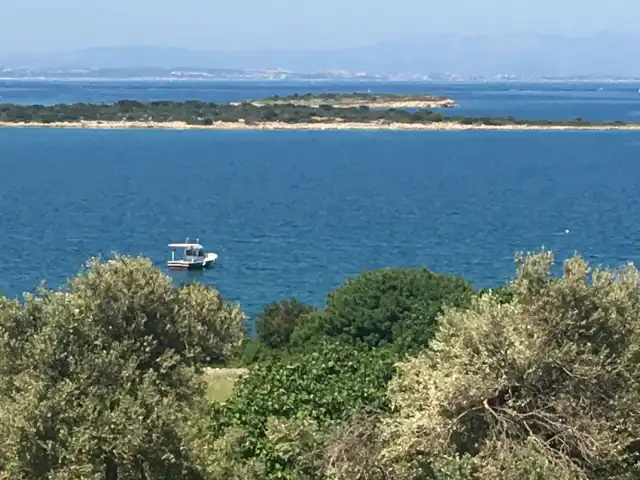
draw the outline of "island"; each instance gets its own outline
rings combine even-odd
[[[426,94],[385,94],[359,93],[341,93],[295,94],[283,97],[276,95],[260,100],[256,100],[249,102],[257,106],[272,105],[283,105],[290,104],[300,106],[319,107],[323,105],[330,105],[337,108],[342,108],[366,106],[373,108],[451,108],[457,106],[456,102],[451,98]]]
[[[146,103],[130,100],[123,100],[113,103],[90,104],[83,103],[48,105],[32,105],[0,104],[0,127],[39,127],[120,129],[133,128],[207,129],[316,130],[349,129],[353,130],[376,129],[411,130],[520,129],[640,129],[640,124],[621,122],[590,122],[580,118],[569,120],[521,120],[511,116],[500,117],[482,116],[447,116],[440,112],[428,109],[372,108],[366,105],[336,107],[329,104],[314,106],[283,103],[256,105],[251,102],[217,104],[200,101],[155,101]]]

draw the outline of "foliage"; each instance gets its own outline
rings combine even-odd
[[[117,256],[108,262],[90,261],[87,268],[69,282],[68,289],[58,292],[41,289],[37,296],[26,295],[24,303],[0,299],[0,476],[11,478],[200,478],[190,452],[184,449],[182,426],[192,421],[191,407],[205,393],[195,374],[203,362],[225,360],[242,339],[244,316],[239,309],[223,301],[216,291],[198,284],[174,289],[171,279],[154,268],[149,260]]]
[[[295,347],[289,344],[283,346],[278,348],[273,348],[267,347],[258,337],[246,337],[243,341],[241,346],[229,363],[229,367],[250,367],[257,363],[285,362],[292,357],[309,351],[308,347]]]
[[[491,294],[501,303],[510,303],[514,297],[514,293],[512,289],[510,289],[508,285],[500,286],[493,288],[479,290],[479,295]]]
[[[225,302],[215,290],[195,283],[177,288],[147,260],[117,256],[106,263],[94,260],[60,292],[41,288],[36,295],[25,295],[24,302],[0,298],[0,478],[256,479],[406,480],[422,478],[437,480],[597,479],[632,480],[640,475],[640,272],[631,265],[617,271],[592,268],[578,255],[565,261],[563,277],[551,277],[552,255],[545,251],[518,257],[517,276],[507,286],[475,292],[461,278],[437,275],[427,270],[380,270],[363,274],[330,293],[325,310],[317,311],[294,300],[267,305],[258,323],[259,339],[244,340],[243,355],[261,360],[248,370],[214,369],[206,366],[228,362],[242,341],[245,317],[238,307]]]
[[[323,462],[324,478],[335,480],[382,480],[388,478],[383,466],[378,462],[383,445],[381,441],[380,428],[382,417],[378,412],[372,412],[364,410],[354,412],[353,416],[345,422],[339,424],[327,435],[323,455]]]
[[[294,478],[303,471],[317,469],[317,453],[324,441],[324,433],[336,423],[346,420],[357,410],[367,408],[379,411],[387,411],[386,386],[393,373],[393,357],[384,351],[368,351],[335,343],[321,345],[314,351],[292,357],[285,362],[264,363],[255,365],[247,376],[237,382],[233,397],[225,404],[212,408],[210,430],[214,442],[239,429],[245,434],[241,443],[242,457],[260,461],[267,478]],[[301,444],[297,445],[292,438],[297,438]]]
[[[206,368],[202,374],[206,387],[205,398],[210,401],[222,402],[227,400],[232,396],[235,384],[237,380],[248,373],[248,369],[238,368]]]
[[[260,412],[261,419],[273,416],[288,418],[298,415],[308,416],[320,422],[332,419],[343,419],[356,409],[362,407],[384,409],[386,405],[386,386],[392,375],[394,357],[383,351],[369,351],[337,343],[322,344],[314,351],[294,357],[286,362],[276,362],[257,365],[251,369],[250,374],[238,382],[237,393],[234,398],[236,407],[243,411]]]
[[[314,314],[294,332],[292,342],[303,347],[321,338],[335,338],[342,342],[377,347],[393,344],[397,351],[404,352],[423,347],[428,344],[437,327],[436,320],[444,305],[463,306],[468,304],[474,292],[469,284],[465,283],[462,278],[439,275],[424,269],[383,269],[364,273],[358,277],[347,282],[328,296],[326,308]]]
[[[189,445],[194,454],[194,460],[200,467],[203,478],[214,480],[257,480],[265,478],[264,466],[258,458],[245,458],[242,453],[242,447],[247,432],[240,428],[229,428],[222,433],[209,429],[210,423],[203,422],[198,424],[193,424],[190,432]]]
[[[282,361],[298,353],[290,348],[290,340],[295,327],[315,309],[311,306],[300,302],[295,299],[289,299],[278,302],[274,302],[265,306],[264,310],[258,316],[256,323],[257,337],[248,337],[244,339],[240,348],[230,362],[230,366],[250,366],[259,362]]]
[[[230,367],[242,367],[249,366],[261,361],[267,361],[276,358],[280,358],[282,350],[276,350],[266,347],[260,339],[256,337],[246,337],[235,355],[231,360],[229,364]]]
[[[300,302],[296,298],[286,300],[272,303],[266,306],[262,312],[258,315],[256,322],[256,328],[258,337],[268,348],[280,348],[289,343],[291,335],[302,317],[314,311],[313,307]]]
[[[491,293],[478,296],[469,310],[447,309],[442,318],[439,331],[429,349],[401,364],[399,376],[390,383],[389,396],[399,411],[385,426],[383,459],[393,465],[413,465],[428,452],[436,458],[465,463],[477,479],[546,478],[606,478],[628,474],[627,456],[637,452],[640,435],[640,388],[640,273],[633,265],[616,272],[598,268],[592,269],[579,255],[566,260],[562,278],[551,278],[552,254],[544,252],[518,257],[517,278],[508,285],[514,296],[508,303]]]

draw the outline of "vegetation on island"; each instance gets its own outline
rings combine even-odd
[[[318,107],[291,104],[257,105],[247,102],[236,104],[219,104],[196,101],[177,102],[173,101],[157,101],[146,103],[128,100],[124,100],[111,104],[90,104],[84,103],[49,105],[28,105],[0,104],[0,124],[22,123],[45,124],[80,122],[142,122],[152,126],[156,123],[181,122],[191,125],[205,126],[220,122],[231,124],[237,123],[254,124],[277,122],[285,124],[365,123],[434,124],[448,122],[463,125],[515,126],[519,125],[583,127],[592,126],[625,126],[626,122],[590,122],[580,118],[572,120],[519,120],[514,117],[490,117],[448,116],[425,108],[412,111],[400,108],[371,108],[367,106],[351,107],[335,107],[329,104],[323,104]]]
[[[544,251],[518,256],[515,279],[495,289],[476,290],[465,280],[420,269],[391,269],[363,273],[328,295],[326,305],[319,310],[291,299],[268,304],[259,318],[256,337],[245,338],[245,317],[239,305],[227,303],[214,288],[197,284],[176,285],[146,259],[117,256],[107,261],[93,260],[65,286],[55,292],[42,287],[22,301],[0,298],[0,478],[189,479],[327,479],[470,480],[537,479],[635,479],[640,475],[640,272],[632,265],[616,270],[593,267],[577,255],[565,261],[562,277],[551,275],[552,253]]]
[[[423,108],[443,107],[448,108],[456,106],[455,102],[451,98],[426,94],[395,94],[382,93],[378,94],[368,93],[319,93],[295,94],[287,96],[276,95],[260,100],[250,102],[259,105],[268,105],[289,104],[318,107],[322,105],[331,105],[335,107],[366,106],[370,107]]]

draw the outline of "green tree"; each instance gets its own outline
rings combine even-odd
[[[299,302],[297,299],[293,298],[277,302],[273,302],[265,307],[256,320],[256,328],[257,334],[261,341],[269,348],[278,348],[288,344],[294,329],[299,323],[300,319],[315,310],[312,306]]]
[[[514,292],[510,289],[508,285],[505,285],[493,288],[488,288],[480,290],[479,294],[482,295],[489,294],[493,294],[496,299],[502,303],[508,303],[512,301],[514,297]]]
[[[198,472],[185,445],[183,427],[192,421],[191,405],[204,394],[196,375],[202,364],[227,359],[242,339],[244,316],[239,308],[223,301],[215,290],[196,284],[175,288],[170,278],[154,268],[148,259],[117,257],[105,263],[94,260],[60,292],[40,290],[37,296],[27,295],[24,303],[0,299],[0,475],[4,478],[104,478],[109,479],[198,478]]]
[[[468,305],[475,291],[462,278],[437,274],[425,269],[384,269],[364,273],[354,279],[350,280],[329,295],[325,309],[313,314],[293,332],[292,342],[301,348],[321,338],[331,338],[351,344],[363,344],[370,347],[393,345],[401,353],[426,346],[437,328],[437,317],[444,305],[461,306]]]
[[[294,298],[277,302],[273,302],[265,306],[263,310],[258,316],[256,323],[257,336],[245,338],[240,349],[239,349],[230,364],[237,366],[249,366],[259,362],[265,362],[279,360],[284,360],[291,355],[296,355],[300,349],[292,349],[290,343],[291,336],[296,326],[316,309],[311,306],[300,302]]]
[[[427,350],[401,364],[399,375],[390,383],[389,394],[399,413],[384,428],[385,446],[383,456],[390,465],[442,465],[448,462],[467,467],[466,474],[454,478],[503,479],[538,478],[583,479],[610,478],[632,478],[629,469],[640,442],[640,387],[640,272],[633,266],[614,271],[590,267],[579,255],[565,261],[563,277],[555,278],[550,275],[553,258],[549,251],[520,257],[516,279],[508,285],[513,297],[508,301],[492,293],[478,296],[469,310],[449,309],[445,312],[435,339]]]

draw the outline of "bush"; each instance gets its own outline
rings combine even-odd
[[[209,430],[212,434],[210,445],[238,432],[242,432],[239,442],[242,457],[249,462],[257,461],[263,466],[265,478],[291,478],[310,467],[304,457],[313,453],[322,444],[328,431],[362,409],[387,411],[386,385],[392,377],[394,358],[384,351],[367,351],[335,343],[319,345],[315,351],[291,357],[288,361],[254,365],[248,376],[236,383],[233,397],[224,405],[213,407]],[[291,435],[299,439],[300,445],[290,439]],[[307,475],[299,478],[312,478]]]
[[[471,464],[475,477],[484,479],[523,478],[610,478],[627,473],[628,457],[637,453],[640,434],[640,388],[640,366],[638,359],[640,340],[640,272],[632,265],[617,272],[592,268],[578,255],[566,261],[562,278],[552,278],[550,274],[553,257],[548,251],[519,258],[517,277],[509,286],[514,297],[507,302],[491,293],[476,297],[470,310],[449,309],[444,313],[439,331],[429,349],[400,365],[400,374],[390,383],[389,394],[399,413],[385,427],[386,446],[382,456],[393,465],[413,465],[428,452],[436,459],[454,459]]]
[[[239,309],[223,301],[215,290],[196,284],[174,289],[171,279],[153,267],[149,260],[118,257],[105,263],[94,260],[59,293],[40,289],[38,296],[27,295],[24,304],[0,299],[0,477],[8,478],[197,478],[198,474],[189,451],[184,448],[183,427],[192,421],[191,406],[204,395],[203,387],[194,374],[203,362],[226,360],[241,341],[245,317]]]
[[[483,289],[479,291],[479,294],[482,295],[492,294],[496,300],[502,303],[509,303],[513,300],[514,296],[514,291],[509,288],[509,286],[499,286],[499,287]]]
[[[274,302],[265,306],[263,311],[258,316],[256,323],[257,336],[245,338],[240,348],[236,353],[230,364],[234,366],[249,366],[259,362],[282,361],[299,352],[289,347],[291,335],[297,325],[312,312],[315,311],[314,307],[300,302],[295,299],[290,299],[278,302]]]
[[[381,441],[380,428],[384,418],[375,412],[357,411],[349,420],[338,425],[326,435],[326,439],[324,445],[322,466],[323,470],[323,478],[334,480],[384,480],[395,477],[385,475],[384,465],[380,464],[379,457],[383,445]]]
[[[265,419],[270,416],[289,418],[298,415],[308,416],[320,422],[348,417],[352,411],[362,407],[381,409],[386,408],[386,386],[392,375],[394,359],[391,355],[381,351],[368,351],[337,343],[319,345],[314,351],[292,357],[286,362],[275,362],[257,365],[252,368],[249,375],[238,382],[232,402],[235,409],[239,412],[252,412],[252,416],[259,412],[259,417]]]
[[[321,338],[337,339],[342,342],[355,345],[360,344],[370,347],[378,347],[392,345],[401,353],[426,346],[436,330],[437,324],[436,320],[444,305],[461,306],[468,305],[475,291],[462,278],[435,274],[425,269],[384,269],[365,273],[346,283],[328,296],[326,308],[322,311],[312,314],[307,321],[294,331],[292,342],[301,348]]]
[[[302,317],[314,311],[313,307],[300,302],[294,298],[278,302],[274,302],[266,306],[262,312],[258,315],[256,322],[256,328],[258,337],[268,348],[280,348],[289,343],[291,335]]]

